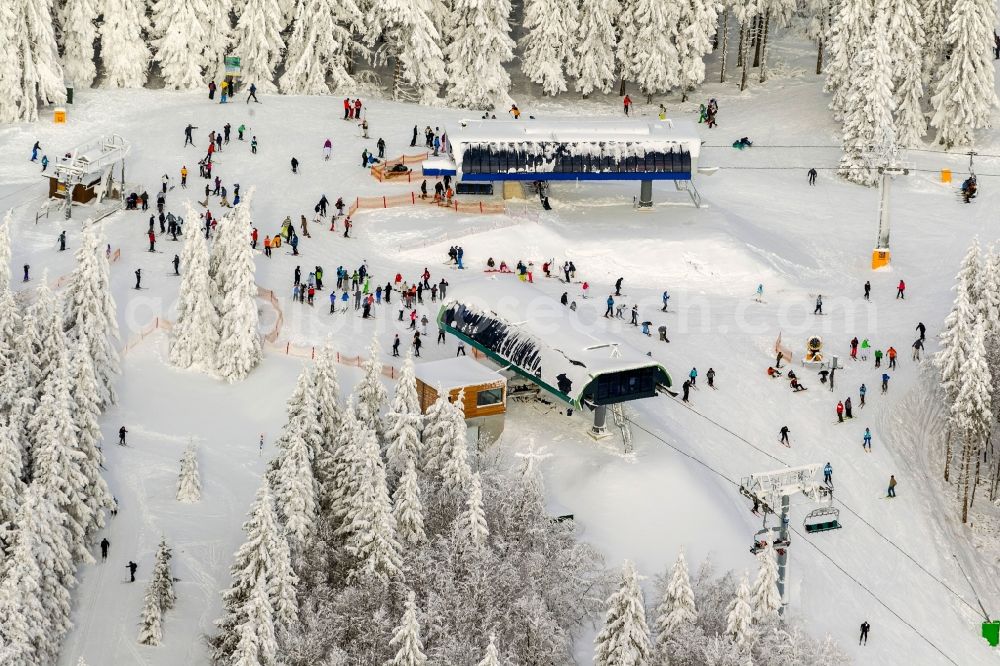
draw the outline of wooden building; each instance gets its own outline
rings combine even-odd
[[[453,358],[417,364],[415,370],[418,396],[423,413],[437,400],[441,392],[447,393],[449,401],[454,403],[463,391],[462,409],[469,427],[469,437],[471,442],[479,444],[498,440],[503,431],[504,417],[506,411],[507,381],[504,376],[469,357],[461,356]]]

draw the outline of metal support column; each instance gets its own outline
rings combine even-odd
[[[782,552],[777,553],[778,577],[778,592],[781,599],[781,607],[778,614],[783,615],[786,604],[787,606],[786,591],[786,577],[788,558],[788,545],[783,547]],[[781,509],[779,533],[779,541],[784,544],[789,544],[789,520],[790,498],[788,494],[783,494],[781,500]]]
[[[600,438],[608,436],[606,424],[607,406],[605,405],[597,405],[594,410],[594,421],[591,431],[591,435],[596,438]]]
[[[653,208],[652,180],[642,180],[640,183],[640,194],[637,206],[639,208]]]

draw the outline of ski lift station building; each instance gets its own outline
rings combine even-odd
[[[641,181],[640,205],[652,205],[652,180],[674,181],[678,189],[688,191],[697,204],[697,192],[693,186],[692,176],[696,172],[701,143],[695,124],[691,121],[637,117],[632,118],[594,119],[567,118],[504,120],[461,120],[457,127],[448,128],[444,155],[425,161],[423,174],[429,176],[454,176],[460,184],[502,181],[543,181],[566,180],[611,181]]]
[[[448,301],[442,304],[438,316],[438,324],[445,332],[462,340],[505,370],[518,374],[566,404],[576,408],[586,407],[595,411],[594,433],[603,433],[607,406],[632,400],[654,397],[658,392],[670,388],[672,381],[666,369],[652,358],[620,341],[604,337],[594,322],[587,322],[574,311],[517,283],[507,283],[495,278],[466,299]]]
[[[46,175],[49,180],[49,199],[63,199],[66,218],[70,218],[73,204],[99,203],[107,198],[121,199],[124,195],[124,161],[130,150],[130,143],[118,135],[106,135],[72,148],[56,161],[53,170]],[[120,168],[120,176],[116,181],[114,174],[115,168]]]
[[[414,368],[417,390],[421,411],[425,413],[441,394],[446,394],[450,402],[456,403],[462,409],[469,431],[469,440],[474,443],[498,440],[503,433],[507,394],[507,380],[502,374],[466,356],[457,357],[415,364]],[[455,402],[462,396],[461,402]]]

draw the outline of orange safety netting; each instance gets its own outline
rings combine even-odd
[[[506,212],[506,208],[503,203],[495,202],[461,202],[453,198],[450,203],[440,200],[436,202],[431,198],[422,198],[415,192],[401,195],[368,197],[358,197],[348,209],[347,214],[350,217],[360,210],[396,207],[410,205],[418,205],[435,206],[457,212],[491,214],[498,214]]]

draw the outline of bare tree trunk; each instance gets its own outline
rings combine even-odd
[[[1000,486],[1000,458],[998,458],[993,468],[993,474],[991,482],[990,493],[989,499],[995,503],[997,499],[998,486]]]
[[[974,501],[977,487],[978,487],[980,479],[980,461],[977,456],[974,479],[972,487],[972,491],[970,501],[970,508],[974,505]]]
[[[722,25],[721,36],[722,40],[721,53],[721,64],[720,83],[725,83],[726,79],[726,73],[728,50],[728,23],[730,11],[728,5],[727,5],[723,12],[722,19]]]
[[[970,463],[969,448],[967,440],[963,445],[962,466],[962,477],[960,485],[963,489],[961,521],[964,525],[968,520],[969,496],[969,467]]]
[[[821,35],[818,39],[817,57],[816,64],[816,74],[818,75],[822,74],[823,60],[823,53],[824,43],[823,38]]]
[[[395,58],[391,91],[392,91],[392,100],[400,100],[402,74],[402,64],[400,54],[397,54]]]
[[[747,88],[749,65],[749,48],[750,44],[749,31],[749,26],[745,26],[743,32],[745,33],[742,40],[741,57],[743,70],[742,71],[740,89],[742,92]]]
[[[760,64],[761,51],[762,47],[761,35],[763,31],[762,27],[764,18],[763,16],[758,14],[755,18],[753,24],[753,45],[755,49],[753,64],[753,67],[758,67]]]
[[[950,472],[952,453],[951,426],[949,426],[946,436],[946,450],[945,454],[944,477],[945,482],[950,482]]]
[[[760,41],[764,44],[761,49],[760,70],[759,83],[765,83],[767,79],[767,67],[768,41],[770,10],[768,10],[765,14],[763,26],[763,34]]]
[[[626,81],[623,72],[620,83],[619,96],[624,96],[626,93]]]
[[[745,24],[741,24],[740,27],[738,48],[737,57],[737,67],[742,67],[744,54],[744,42],[747,38],[747,29]]]

